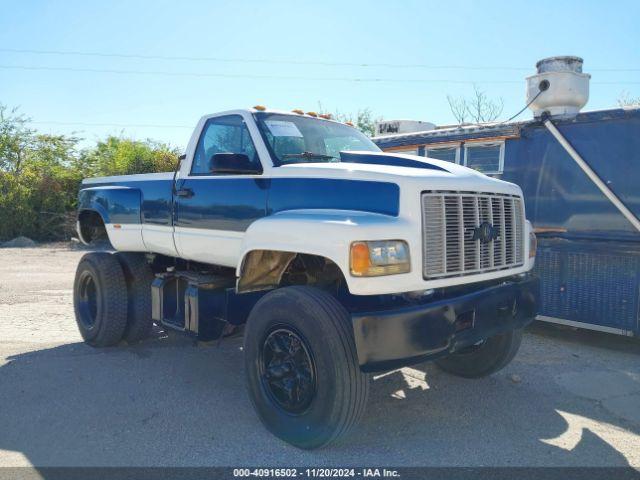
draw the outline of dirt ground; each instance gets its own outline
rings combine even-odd
[[[300,451],[271,436],[256,417],[245,392],[240,338],[226,341],[219,346],[200,346],[185,338],[156,331],[153,337],[139,345],[97,350],[83,344],[74,322],[71,291],[76,264],[84,252],[62,244],[27,249],[0,249],[0,466],[232,466],[350,465],[435,466],[640,466],[640,340],[534,324],[528,331],[519,354],[509,367],[490,378],[472,381],[445,375],[429,363],[375,376],[364,422],[338,444],[314,452]]]

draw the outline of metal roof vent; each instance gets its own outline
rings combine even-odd
[[[386,136],[400,134],[412,133],[433,130],[437,127],[435,124],[429,122],[409,120],[392,120],[386,121],[377,122],[375,126],[375,136]]]
[[[553,116],[573,117],[586,105],[589,95],[589,85],[590,75],[582,72],[583,59],[575,56],[558,56],[539,60],[536,65],[538,73],[527,78],[527,103],[537,118],[546,112]]]

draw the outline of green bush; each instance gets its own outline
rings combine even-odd
[[[178,162],[178,151],[168,145],[150,140],[140,141],[112,136],[98,142],[95,147],[82,150],[78,149],[79,137],[44,135],[27,128],[28,119],[5,107],[0,104],[0,242],[22,235],[40,241],[68,239],[73,234],[78,189],[83,178],[87,177],[172,171]]]

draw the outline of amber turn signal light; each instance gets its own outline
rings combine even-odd
[[[361,242],[356,242],[351,245],[351,257],[350,261],[351,265],[351,274],[358,276],[365,276],[371,267],[371,263],[368,244]]]
[[[530,232],[529,239],[529,258],[533,258],[536,256],[537,244],[537,238],[534,232]]]

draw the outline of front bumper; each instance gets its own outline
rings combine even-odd
[[[464,291],[441,297],[430,302],[410,305],[375,311],[351,313],[360,368],[366,372],[384,371],[436,358],[474,344],[489,337],[514,329],[522,328],[533,320],[537,312],[539,293],[539,279],[529,274],[522,276],[512,277],[496,285],[469,288]]]

